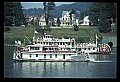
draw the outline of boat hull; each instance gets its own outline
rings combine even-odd
[[[89,62],[91,60],[78,60],[72,59],[62,60],[58,60],[50,59],[52,60],[48,59],[37,59],[39,60],[33,59],[14,59],[12,60],[17,61],[28,62],[26,61],[33,62]]]
[[[71,61],[82,62],[88,62],[89,60],[90,59],[85,59],[85,56],[83,55],[81,55],[81,57],[77,55],[79,54],[73,53],[21,53],[20,57],[15,57],[14,55],[13,60],[18,61],[36,61],[40,62],[45,61],[55,61],[56,63],[56,61],[60,62],[64,61],[62,62],[66,61],[71,62]],[[78,59],[76,58],[77,56],[81,58]],[[37,58],[36,56],[37,54]]]
[[[108,55],[112,53],[110,52],[94,52],[92,53],[88,53],[91,54],[103,54],[104,56],[104,54]]]

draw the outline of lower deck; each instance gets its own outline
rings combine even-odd
[[[28,62],[26,61],[33,62],[89,62],[91,60],[81,60],[69,59],[65,60],[61,59],[57,60],[53,59],[37,59],[39,60],[33,59],[14,59],[12,60],[19,61],[24,61]]]
[[[41,53],[43,54],[39,53],[21,53],[18,55],[17,55],[14,53],[13,59],[15,60],[28,61],[87,61],[88,60],[85,55],[79,55],[75,53]],[[76,57],[79,56],[79,59]]]

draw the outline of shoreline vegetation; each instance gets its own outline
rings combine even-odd
[[[79,26],[79,30],[78,31],[74,31],[74,29],[72,28],[63,28],[65,27],[60,28],[56,28],[54,27],[50,29],[53,29],[49,32],[50,31],[44,31],[48,34],[51,34],[58,38],[75,38],[76,42],[89,42],[91,38],[92,39],[95,41],[95,35],[97,34],[100,40],[97,42],[101,42],[103,36],[104,37],[117,37],[117,28],[113,29],[115,30],[108,33],[100,33],[97,26]],[[36,26],[34,27],[35,26],[31,27],[23,27],[11,26],[10,29],[10,31],[4,32],[4,46],[12,46],[16,43],[14,42],[18,40],[21,41],[23,43],[24,41],[27,45],[29,42],[28,40],[29,39],[30,41],[32,41],[34,34],[34,33]],[[34,35],[37,37],[40,37],[42,34],[43,33],[39,33]],[[28,39],[27,39],[24,37],[27,36],[28,38]]]

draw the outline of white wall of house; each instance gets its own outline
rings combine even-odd
[[[78,27],[79,23],[79,19],[76,19],[76,24]]]
[[[61,26],[65,26],[69,25],[70,20],[70,16],[68,11],[63,11],[62,15]]]
[[[69,11],[64,11],[62,12],[61,25],[59,26],[70,26],[70,18]],[[75,18],[75,14],[72,14],[72,26],[74,22],[75,24],[76,19]]]
[[[83,25],[87,25],[88,26],[90,21],[89,18],[89,16],[85,16],[83,20],[83,23],[79,25],[85,26]]]
[[[54,23],[57,27],[57,18],[54,18]]]
[[[44,14],[42,14],[42,16],[40,18],[39,22],[39,26],[46,26],[46,23]]]

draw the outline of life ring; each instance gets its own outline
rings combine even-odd
[[[102,51],[106,52],[107,51],[106,47],[102,47]]]
[[[108,46],[103,46],[105,47],[101,47],[101,51],[106,52],[110,52],[110,50]]]

